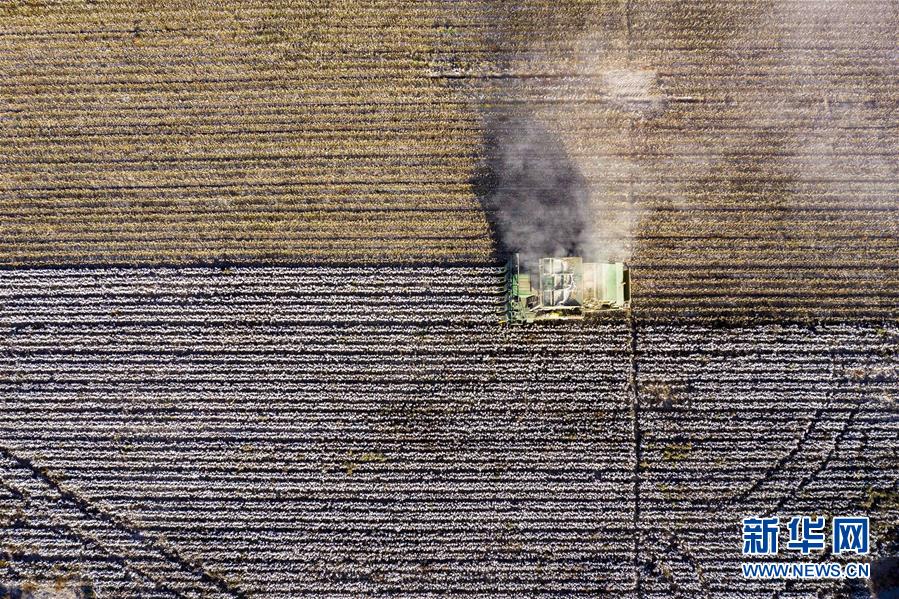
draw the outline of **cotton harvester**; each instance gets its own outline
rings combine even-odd
[[[540,258],[535,265],[523,265],[519,255],[515,253],[506,265],[506,316],[509,323],[528,323],[544,320],[567,319],[582,319],[587,314],[603,311],[628,309],[630,301],[629,267],[622,263],[603,263],[585,262],[578,256]]]

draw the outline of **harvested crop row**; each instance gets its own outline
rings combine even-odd
[[[311,8],[284,3],[213,7],[110,5],[90,10],[54,4],[10,7],[3,22],[0,93],[13,118],[0,120],[0,136],[18,141],[4,146],[0,183],[0,212],[10,215],[0,233],[0,262],[7,264],[74,263],[181,263],[197,261],[360,262],[489,261],[491,252],[486,225],[470,185],[480,140],[466,102],[427,76],[428,56],[444,34],[436,23],[447,8],[440,3],[384,3]],[[378,192],[391,198],[377,204],[389,213],[397,196],[408,207],[423,207],[423,214],[395,213],[392,218],[359,210],[360,198]],[[311,187],[330,215],[295,210]],[[232,202],[233,194],[253,198],[252,203]]]
[[[621,4],[532,0],[511,8],[488,2],[424,3],[398,2],[352,3],[312,8],[283,3],[209,7],[112,5],[90,9],[62,5],[18,6],[8,9],[0,65],[6,82],[0,89],[11,112],[0,128],[0,136],[18,142],[6,145],[0,211],[10,216],[0,239],[0,262],[10,265],[164,263],[203,261],[304,263],[339,262],[490,262],[493,249],[475,186],[485,153],[485,122],[493,112],[518,107],[551,125],[563,114],[562,140],[614,224],[620,212],[632,214],[629,260],[635,267],[635,297],[662,317],[682,310],[677,280],[659,277],[677,265],[688,287],[736,302],[735,311],[752,312],[759,303],[791,313],[891,315],[886,305],[869,299],[896,277],[878,280],[884,268],[896,269],[894,130],[896,9],[891,2],[870,1],[847,7],[797,2],[636,2]],[[799,300],[783,303],[779,286],[753,288],[750,298],[736,281],[706,275],[704,268],[731,265],[738,276],[764,280],[766,273],[837,263],[857,288],[871,293],[851,300],[803,275],[790,283]],[[394,219],[364,212],[375,205]]]

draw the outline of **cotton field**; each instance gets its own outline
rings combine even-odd
[[[224,597],[431,598],[608,597],[626,599],[888,599],[899,582],[899,337],[898,4],[893,0],[518,0],[402,0],[159,2],[6,0],[0,8],[0,599]],[[837,581],[753,580],[742,577],[742,519],[798,516],[870,516],[870,578]],[[504,262],[515,251],[627,265],[628,309],[529,326],[507,325]],[[856,562],[830,547],[812,555],[781,554],[817,564]]]
[[[391,268],[378,271],[324,267],[3,272],[2,296],[3,513],[13,524],[2,529],[5,568],[18,579],[63,578],[89,581],[99,596],[356,596],[482,594],[493,596],[631,594],[666,597],[674,590],[714,595],[733,587],[739,555],[739,520],[745,512],[867,509],[884,528],[881,543],[895,533],[896,374],[895,327],[760,325],[723,330],[616,318],[557,326],[510,328],[499,325],[500,272],[493,268]],[[793,587],[797,597],[812,587]]]

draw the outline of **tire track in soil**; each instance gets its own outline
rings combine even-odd
[[[787,483],[785,488],[791,489],[788,493],[780,496],[773,508],[767,509],[767,514],[772,515],[779,511],[807,485],[823,472],[836,452],[860,410],[858,406],[850,410],[833,411],[834,390],[830,389],[822,406],[815,411],[803,433],[799,436],[794,446],[786,453],[758,479],[745,490],[720,503],[719,507],[744,505],[763,501],[763,497],[757,497],[762,489],[769,484],[777,485],[778,481]],[[803,460],[804,449],[809,446],[815,433],[831,420],[840,422],[840,429],[830,436],[831,441],[829,450],[809,473],[800,480],[799,484],[794,487],[788,481],[795,481],[795,475],[790,474],[789,465],[806,463],[812,460]],[[838,378],[839,354],[831,352],[830,376],[834,381]],[[828,419],[828,414],[834,418]]]
[[[56,512],[62,514],[67,513],[68,518],[87,518],[95,524],[105,525],[106,530],[97,529],[96,533],[107,538],[86,536],[74,526],[67,522],[65,526],[84,540],[97,545],[120,565],[126,567],[151,581],[159,588],[180,596],[229,597],[244,599],[247,594],[235,588],[219,575],[210,572],[182,555],[172,547],[165,546],[161,540],[150,535],[129,520],[100,508],[76,493],[65,488],[42,468],[6,447],[0,446],[0,457],[4,461],[0,466],[4,470],[24,470],[32,480],[39,483],[41,490],[49,494],[48,500],[56,500]],[[172,588],[171,581],[180,579],[191,584],[193,588]],[[151,564],[154,572],[148,572],[135,564],[137,560]],[[117,542],[131,544],[131,547],[116,547]],[[125,549],[129,549],[135,553],[127,557]],[[58,509],[64,506],[65,511]]]
[[[837,434],[835,435],[833,444],[821,463],[807,476],[803,478],[791,493],[786,496],[781,498],[776,505],[769,513],[773,514],[785,507],[787,503],[799,494],[803,488],[816,479],[821,473],[825,471],[840,447],[847,434],[851,428],[861,408],[857,406],[849,412],[846,420]]]
[[[632,405],[634,456],[634,545],[635,591],[638,598],[643,596],[642,569],[648,574],[657,575],[669,585],[674,597],[691,596],[682,594],[682,587],[691,586],[703,597],[711,597],[708,586],[702,575],[697,559],[685,548],[675,532],[669,528],[644,530],[640,519],[640,495],[642,452],[642,435],[639,421],[640,415],[638,376],[638,349],[639,327],[630,309],[627,315],[627,324],[629,336],[628,350],[629,358],[628,384]],[[681,584],[675,580],[670,567],[666,566],[664,556],[671,556],[676,561],[686,562],[694,579]],[[662,552],[647,551],[644,559],[644,536],[648,539],[651,535],[663,535],[669,539]],[[654,543],[646,543],[648,547]]]
[[[711,599],[712,594],[702,573],[700,564],[695,555],[689,551],[675,533],[669,529],[658,529],[652,532],[658,535],[653,539],[654,543],[647,543],[661,548],[660,552],[648,551],[653,560],[648,562],[649,573],[653,574],[666,582],[672,593],[672,597],[693,597],[700,596]],[[689,572],[678,581],[677,573],[670,565],[677,562],[685,563],[689,568]],[[665,557],[675,558],[667,563]],[[668,537],[665,542],[660,537]],[[692,577],[683,581],[686,576]]]
[[[631,401],[631,416],[633,424],[633,442],[634,460],[633,481],[634,485],[633,514],[634,546],[634,554],[633,558],[636,595],[640,597],[642,590],[641,569],[643,565],[641,555],[640,491],[641,437],[639,422],[639,399],[637,385],[637,355],[638,347],[636,322],[630,309],[627,314],[627,325],[629,337],[628,348],[629,359],[628,378],[629,393]]]
[[[110,564],[120,568],[126,579],[137,579],[172,597],[179,597],[179,593],[158,582],[152,575],[105,546],[96,538],[65,523],[54,523],[48,520],[40,521],[24,513],[31,504],[35,503],[32,497],[27,495],[1,479],[0,484],[9,489],[16,499],[21,501],[21,505],[4,526],[8,528],[22,525],[52,532],[57,538],[69,540],[95,551],[101,556],[98,561],[103,564]],[[17,569],[14,564],[17,557],[14,544],[0,536],[0,561],[6,562],[7,581],[29,581],[33,579],[32,573]],[[91,579],[89,566],[80,578],[92,586],[96,582]],[[23,560],[31,562],[33,555],[26,555]],[[87,562],[79,562],[79,566],[85,566]]]

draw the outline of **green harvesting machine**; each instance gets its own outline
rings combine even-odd
[[[535,265],[523,265],[519,255],[515,253],[506,265],[506,320],[511,323],[529,323],[542,320],[581,319],[588,313],[612,310],[627,310],[630,302],[630,289],[629,268],[623,263],[604,263],[584,262],[580,256],[540,258]]]

